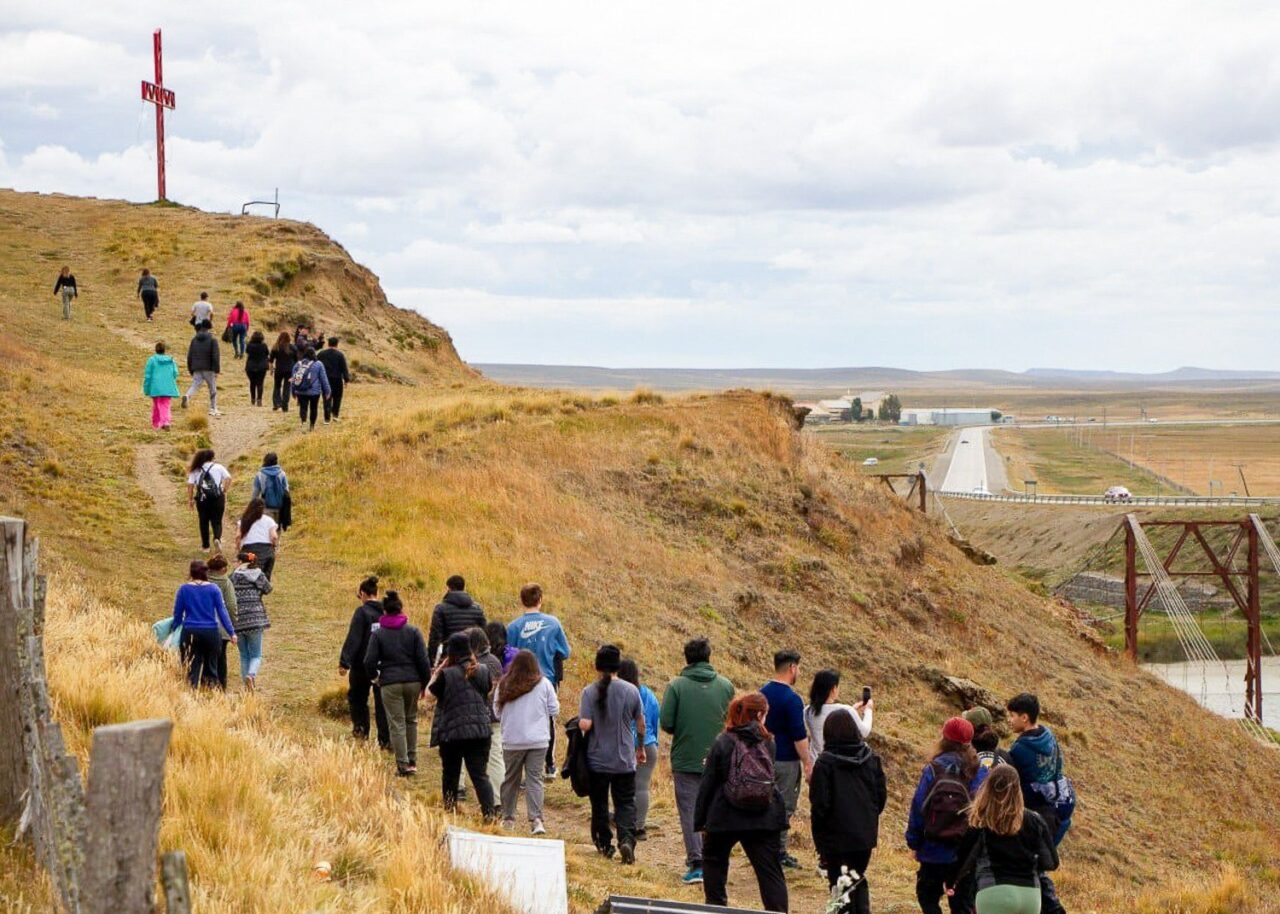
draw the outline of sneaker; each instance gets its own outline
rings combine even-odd
[[[182,409],[186,409],[188,406],[188,399],[186,395],[183,395],[181,398],[180,405]]]
[[[215,538],[213,541],[213,552],[216,554],[220,554],[222,551],[222,545],[219,539]]]
[[[403,767],[397,766],[397,776],[402,777],[411,777],[416,774],[416,770],[409,767]]]
[[[517,821],[513,818],[504,818],[501,823],[502,829],[508,831],[514,830]]]
[[[681,880],[684,885],[698,885],[703,883],[703,872],[701,867],[691,867],[684,875]]]
[[[544,777],[544,780],[549,781],[553,781],[559,775],[559,771],[555,766],[547,767]]]
[[[648,836],[647,833],[647,828],[636,828],[635,837],[636,841],[639,842],[647,841]]]
[[[788,853],[783,855],[780,862],[781,862],[782,867],[790,869],[800,869],[800,862],[791,854]]]
[[[615,853],[615,847],[611,844],[606,846],[601,846],[597,845],[597,851],[599,854],[607,859],[612,859]]]
[[[214,418],[220,418],[222,415],[220,411],[216,410],[211,410],[208,415]]]
[[[536,836],[547,834],[542,818],[537,818],[533,820],[532,829],[532,834]]]
[[[625,865],[631,865],[635,863],[635,852],[634,843],[630,842],[620,843],[620,855],[621,863]]]

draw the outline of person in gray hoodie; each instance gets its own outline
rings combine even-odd
[[[196,394],[202,385],[208,386],[210,399],[210,415],[216,417],[221,415],[217,409],[217,390],[216,379],[220,371],[220,350],[218,340],[211,334],[209,321],[202,321],[197,326],[197,332],[190,342],[187,359],[187,368],[193,379],[190,387],[181,400],[181,408],[187,408],[190,398]]]
[[[518,796],[523,782],[526,795],[527,813],[533,835],[545,835],[542,814],[545,792],[544,761],[549,739],[547,720],[556,716],[560,708],[555,688],[542,673],[535,655],[526,649],[516,653],[507,672],[499,682],[494,698],[494,708],[500,720],[505,775],[501,783],[501,799],[503,827],[514,828]]]

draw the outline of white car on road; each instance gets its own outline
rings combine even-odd
[[[1127,488],[1119,485],[1108,487],[1104,494],[1104,500],[1107,502],[1127,502],[1131,501],[1133,496]]]

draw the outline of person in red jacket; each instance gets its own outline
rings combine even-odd
[[[249,315],[241,301],[236,301],[228,316],[227,327],[230,332],[234,358],[239,359],[245,357],[246,339],[250,323]]]

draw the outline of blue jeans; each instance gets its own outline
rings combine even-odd
[[[245,631],[237,632],[237,641],[240,657],[240,666],[242,678],[256,677],[261,666],[264,629],[258,628]]]
[[[247,326],[242,324],[231,324],[231,330],[232,342],[234,355],[237,357],[243,357],[245,353],[247,330]]]

